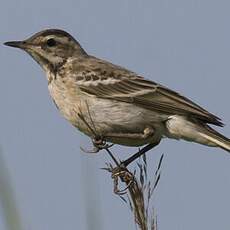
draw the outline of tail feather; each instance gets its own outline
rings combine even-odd
[[[189,141],[196,142],[204,145],[216,147],[219,147],[229,152],[230,152],[230,139],[229,139],[212,128],[205,123],[201,121],[195,120],[189,120],[185,117],[177,115],[174,115],[169,117],[169,118],[166,122],[166,127],[168,132],[167,135],[168,137],[178,139],[183,139]]]
[[[205,131],[201,132],[200,131],[200,135],[208,141],[210,142],[210,145],[218,146],[219,147],[229,152],[230,152],[230,139],[221,134],[215,130],[208,126],[206,128],[205,126]]]

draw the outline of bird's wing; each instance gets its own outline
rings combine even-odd
[[[96,68],[94,71],[88,71],[87,73],[81,72],[80,76],[75,76],[77,81],[77,85],[82,92],[101,98],[115,100],[134,104],[147,109],[170,115],[176,115],[174,114],[183,115],[189,117],[192,119],[197,119],[203,122],[214,124],[219,126],[223,125],[219,118],[204,109],[187,98],[182,96],[176,92],[154,82],[145,79],[125,69],[118,67],[120,69],[114,68],[108,68],[103,71],[103,67],[98,73]]]

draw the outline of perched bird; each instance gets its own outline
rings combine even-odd
[[[141,146],[146,145],[142,153],[150,149],[159,143],[162,137],[178,139],[182,139],[210,146],[219,147],[224,149],[230,152],[230,140],[213,129],[208,124],[220,126],[223,125],[219,118],[180,94],[152,81],[145,79],[134,72],[87,54],[78,42],[68,33],[64,31],[56,29],[49,29],[40,32],[23,41],[16,41],[6,42],[5,45],[16,47],[22,49],[32,56],[40,65],[45,70],[48,83],[48,89],[55,104],[62,114],[68,121],[82,132],[91,137],[98,149],[103,148],[104,142],[109,142],[122,145],[131,146]],[[138,154],[133,158],[125,163],[129,163],[141,154]]]

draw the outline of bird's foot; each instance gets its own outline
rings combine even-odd
[[[92,138],[92,142],[94,146],[92,149],[88,150],[84,149],[85,148],[80,147],[83,152],[90,153],[97,153],[101,150],[106,149],[108,149],[113,146],[113,144],[109,144],[100,136]]]
[[[104,138],[100,136],[93,138],[92,140],[94,147],[98,149],[99,151],[104,149],[108,149],[114,145],[112,144],[108,144]]]

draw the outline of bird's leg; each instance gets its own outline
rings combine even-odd
[[[154,136],[154,132],[155,133],[153,128],[151,127],[147,127],[142,131],[144,132],[134,133],[127,133],[123,132],[119,133],[106,133],[106,137],[111,139],[114,138],[119,139],[117,138],[121,139],[124,139],[137,140],[135,139],[144,140]]]
[[[154,129],[151,127],[146,127],[143,131],[143,133],[115,133],[107,134],[106,137],[111,138],[125,138],[134,139],[132,140],[140,139],[145,140],[154,136]],[[154,143],[153,143],[147,145],[141,149],[136,153],[124,161],[122,161],[119,165],[119,167],[123,167],[124,168],[127,166],[136,159],[154,147],[159,144],[160,140],[159,140]]]
[[[157,141],[159,142],[149,144],[144,147],[137,152],[127,159],[121,162],[120,165],[122,167],[126,167],[135,160],[150,150],[159,144],[160,141]]]

